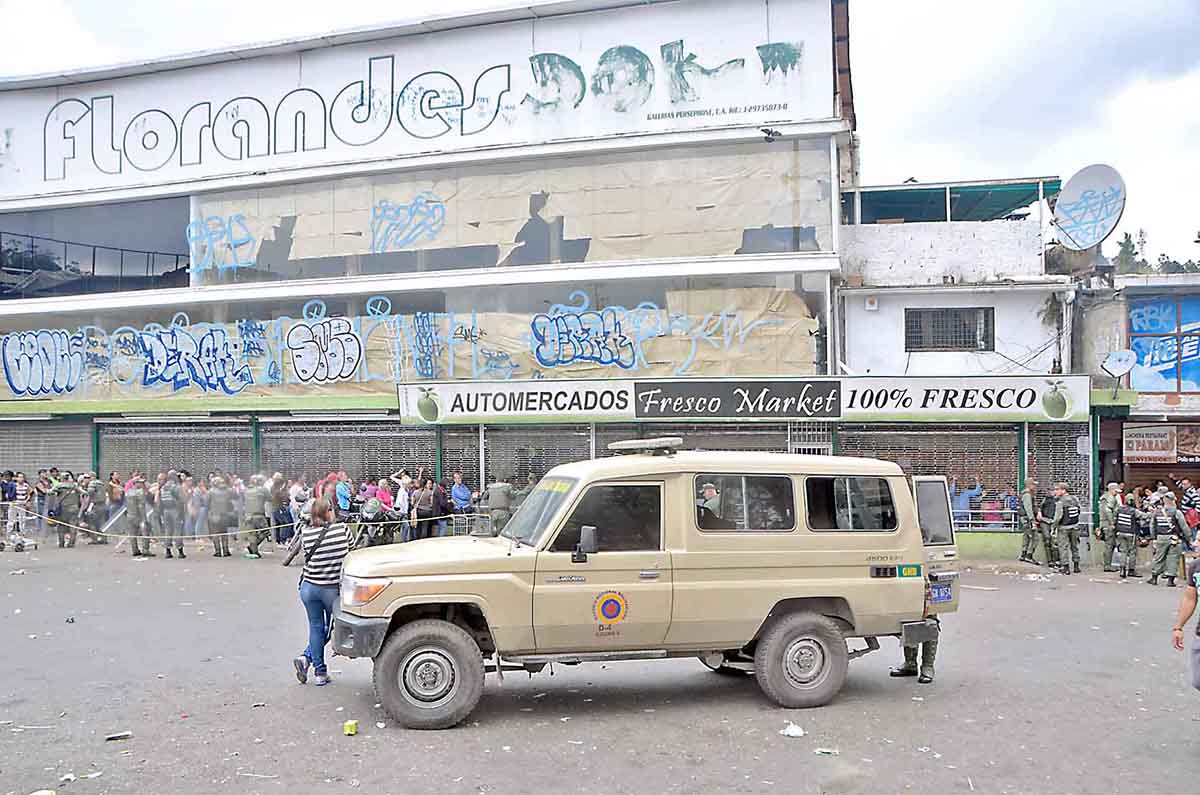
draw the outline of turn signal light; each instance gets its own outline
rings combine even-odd
[[[367,604],[386,588],[389,581],[385,579],[369,578],[360,578],[347,575],[343,577],[341,585],[341,599],[344,606],[359,606]]]

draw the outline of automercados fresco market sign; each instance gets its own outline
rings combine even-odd
[[[1090,382],[1086,376],[941,378],[856,378],[600,380],[556,381],[456,382],[405,386],[402,390],[402,411],[406,423],[431,424],[679,421],[767,422],[840,420],[854,422],[898,421],[937,422],[1086,422],[1089,415]]]

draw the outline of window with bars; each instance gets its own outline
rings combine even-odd
[[[964,308],[905,309],[905,351],[910,352],[951,351],[994,351],[994,309],[990,307]]]

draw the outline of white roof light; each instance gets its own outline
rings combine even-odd
[[[670,455],[682,447],[684,443],[682,437],[670,436],[645,439],[634,439],[614,442],[607,445],[608,451],[617,452],[648,453],[654,455]]]

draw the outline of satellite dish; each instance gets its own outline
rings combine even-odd
[[[1131,372],[1137,362],[1137,357],[1134,351],[1126,349],[1110,352],[1101,364],[1101,369],[1113,378],[1120,378]]]
[[[1056,200],[1053,223],[1060,230],[1063,246],[1076,251],[1084,251],[1100,244],[1114,231],[1122,215],[1126,201],[1126,187],[1123,179],[1113,167],[1102,164],[1095,164],[1082,169],[1069,179]]]

